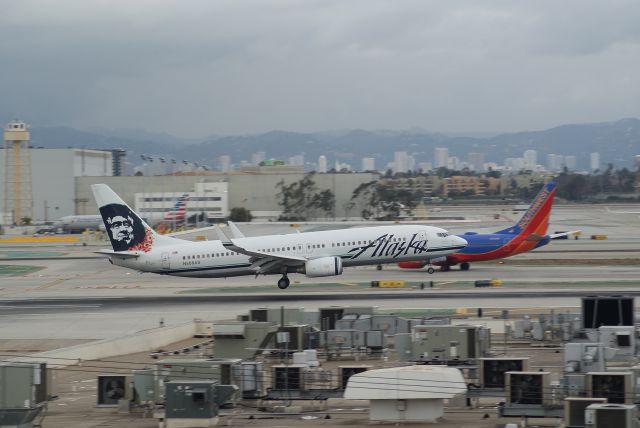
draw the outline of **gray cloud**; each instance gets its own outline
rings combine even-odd
[[[1,95],[0,118],[21,117],[33,124],[87,127],[138,127],[188,136],[216,133],[242,133],[281,129],[304,131],[341,128],[423,128],[448,131],[516,130],[552,126],[559,123],[598,121],[638,115],[640,107],[640,26],[640,3],[633,1],[547,1],[525,2],[499,1],[287,1],[92,1],[45,2],[26,0],[4,3],[0,23]]]

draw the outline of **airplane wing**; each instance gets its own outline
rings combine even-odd
[[[112,250],[105,249],[98,251],[94,252],[94,253],[103,255],[112,256],[116,256],[124,258],[136,258],[140,256],[140,253],[136,251],[121,251],[117,252]]]
[[[266,253],[247,249],[236,243],[231,239],[230,240],[218,226],[216,230],[223,246],[229,250],[249,256],[252,264],[249,269],[254,271],[256,275],[265,274],[272,272],[279,272],[282,267],[300,265],[304,264],[308,259],[304,257],[287,254]]]
[[[581,232],[581,230],[575,230],[577,231],[562,232],[551,234],[549,235],[550,239],[562,239],[567,238],[571,236],[579,235]]]

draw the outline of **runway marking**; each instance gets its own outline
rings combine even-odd
[[[63,282],[68,280],[68,278],[62,278],[53,281],[49,283],[46,283],[34,289],[37,290],[41,290],[46,289],[59,284],[63,283]]]

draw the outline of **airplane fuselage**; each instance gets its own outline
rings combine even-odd
[[[468,241],[468,246],[454,253],[447,256],[447,263],[452,264],[476,261],[486,261],[504,258],[530,251],[540,247],[549,243],[551,239],[547,236],[543,236],[536,240],[521,235],[495,234],[470,234],[458,235]]]
[[[291,256],[311,260],[327,257],[340,258],[344,267],[429,259],[441,257],[464,248],[465,241],[438,228],[415,225],[396,225],[390,226],[368,227],[316,232],[250,237],[234,239],[234,243],[248,250],[277,257]],[[137,258],[121,257],[116,254],[110,256],[113,264],[145,272],[188,277],[224,277],[254,274],[252,257],[231,251],[223,246],[221,240],[198,242],[176,240],[176,245],[155,247],[146,253],[141,253]],[[293,261],[286,267],[286,272],[304,273],[304,263]],[[280,274],[285,272],[280,271],[268,273]]]

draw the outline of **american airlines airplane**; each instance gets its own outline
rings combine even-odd
[[[244,237],[233,223],[228,222],[233,235],[230,239],[219,229],[220,240],[194,242],[157,234],[105,184],[94,184],[92,190],[114,250],[103,250],[99,252],[108,255],[112,264],[144,272],[178,276],[208,278],[248,275],[273,274],[282,275],[277,284],[280,289],[286,289],[290,283],[288,273],[300,273],[310,277],[317,277],[341,275],[344,267],[440,258],[465,247],[467,243],[465,239],[449,234],[441,228],[416,225],[396,225],[253,237]]]
[[[81,233],[87,230],[97,230],[101,228],[103,223],[103,218],[99,215],[72,215],[62,217],[54,223],[54,227],[63,231],[63,233]],[[189,198],[189,194],[185,193],[178,198],[171,210],[165,213],[161,213],[154,215],[156,213],[151,213],[152,215],[145,219],[154,226],[162,222],[173,223],[180,223],[184,222],[186,213],[186,205]]]

